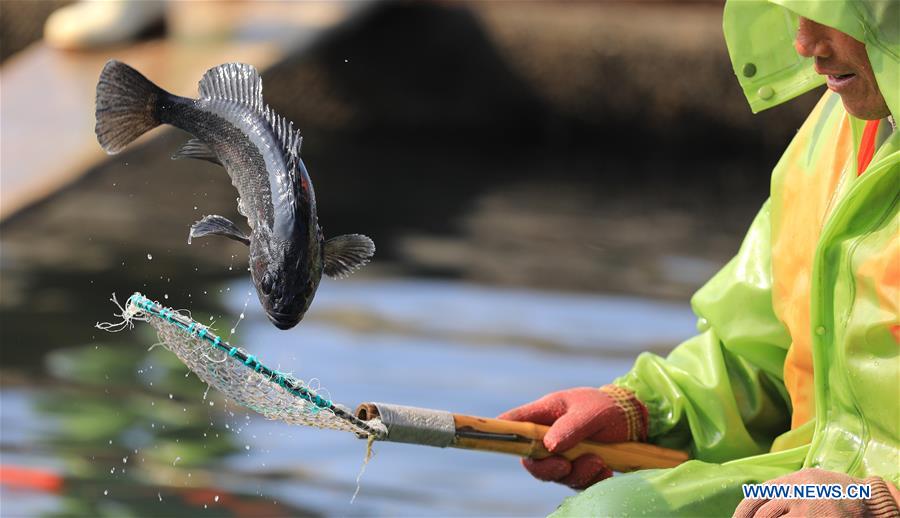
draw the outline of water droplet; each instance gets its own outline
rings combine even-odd
[[[239,319],[243,319],[245,318],[245,314],[242,312],[241,314],[240,312]]]
[[[164,293],[164,299],[168,299],[169,297],[170,296],[166,293],[165,295]]]
[[[214,502],[218,502],[219,500],[219,495],[215,495],[214,498]]]
[[[209,406],[214,406],[214,402],[212,401],[210,401],[209,404]]]
[[[178,456],[174,459],[173,463],[173,467],[174,467],[176,463],[180,460],[182,459],[180,458],[182,457]]]
[[[107,496],[109,491],[108,490],[107,488],[106,491],[105,489],[103,493],[105,497],[106,496]]]
[[[173,394],[170,393],[168,396],[170,400],[173,399]]]
[[[126,464],[128,459],[127,455],[125,458],[124,456],[122,460],[123,464]]]
[[[152,254],[148,253],[147,255],[147,259],[150,260],[152,260],[153,259]]]
[[[249,451],[250,450],[250,446],[249,445],[245,445],[245,450]]]
[[[161,503],[163,500],[161,496],[161,493],[158,492],[158,498]]]

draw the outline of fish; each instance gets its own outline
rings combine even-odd
[[[249,235],[227,218],[214,214],[206,215],[191,226],[187,240],[215,235],[226,237],[248,245],[249,270],[260,302],[271,322],[281,330],[291,329],[300,322],[311,304],[323,274],[332,278],[343,278],[368,263],[376,251],[373,241],[363,234],[347,234],[325,239],[318,221],[314,188],[300,153],[303,137],[290,121],[273,110],[263,101],[261,76],[251,64],[227,63],[209,69],[199,82],[199,99],[176,96],[159,87],[129,65],[112,59],[103,68],[96,89],[96,136],[101,147],[109,154],[116,154],[141,135],[162,124],[174,126],[190,134],[191,138],[173,155],[172,159],[197,159],[220,165],[225,169],[238,193],[238,212],[245,218],[250,230]]]

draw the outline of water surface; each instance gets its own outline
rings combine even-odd
[[[189,515],[231,515],[246,510],[265,515],[545,515],[572,491],[533,480],[512,456],[379,442],[361,480],[359,496],[351,503],[366,446],[351,434],[287,425],[247,412],[210,391],[161,347],[147,350],[156,340],[149,326],[140,323],[133,331],[98,336],[96,343],[53,351],[45,359],[46,383],[23,380],[2,390],[3,463],[39,468],[65,478],[63,489],[55,494],[3,488],[4,514]],[[352,407],[361,402],[383,401],[489,417],[554,390],[583,385],[603,385],[627,370],[638,351],[675,343],[693,333],[693,318],[688,306],[633,298],[487,287],[467,283],[417,279],[324,281],[312,310],[302,324],[290,332],[281,332],[267,322],[246,279],[223,286],[221,315],[213,315],[215,326],[225,337],[236,323],[234,340],[265,361],[308,381],[315,377],[334,401]],[[161,301],[180,308],[191,305],[171,299]],[[195,312],[202,321],[208,313]]]

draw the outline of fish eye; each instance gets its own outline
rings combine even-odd
[[[260,282],[260,287],[265,294],[270,294],[272,290],[274,282],[273,276],[270,272],[266,272],[263,278]]]

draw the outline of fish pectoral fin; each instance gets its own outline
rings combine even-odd
[[[189,158],[194,159],[204,160],[221,166],[222,164],[212,149],[205,143],[198,139],[194,138],[189,140],[171,157],[173,160]]]
[[[331,278],[344,278],[369,262],[375,251],[375,246],[372,240],[366,236],[358,234],[350,234],[335,237],[327,240],[324,244],[324,273]]]
[[[192,238],[210,235],[221,235],[248,245],[250,244],[250,239],[232,222],[226,218],[218,215],[208,215],[203,218],[191,226],[188,242],[190,245]]]

